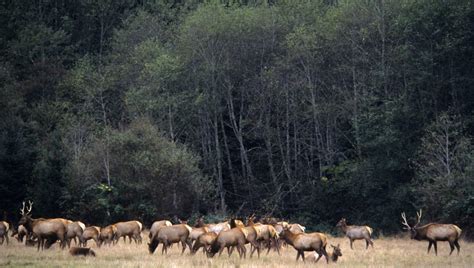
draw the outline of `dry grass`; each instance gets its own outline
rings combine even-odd
[[[97,258],[89,257],[75,257],[69,256],[68,251],[58,249],[56,245],[51,249],[38,253],[35,248],[26,247],[11,239],[9,245],[0,246],[0,266],[6,266],[19,267],[23,266],[46,267],[180,267],[202,266],[217,267],[297,267],[327,266],[323,257],[316,265],[312,260],[312,253],[306,252],[307,262],[295,261],[296,253],[292,247],[284,249],[282,255],[272,252],[266,257],[264,253],[260,259],[255,258],[239,259],[236,252],[229,258],[227,254],[209,259],[200,253],[190,257],[188,250],[182,257],[177,246],[172,247],[167,256],[161,256],[161,245],[153,256],[148,253],[147,245],[124,244],[122,240],[117,246],[97,248],[93,247],[97,254]],[[365,250],[365,242],[361,241],[355,242],[355,249],[351,251],[347,238],[331,238],[330,242],[334,244],[340,243],[343,255],[337,264],[330,264],[330,266],[353,267],[418,267],[422,266],[431,267],[470,267],[474,266],[474,244],[461,241],[461,255],[448,256],[450,246],[445,242],[440,242],[438,246],[438,256],[426,253],[428,243],[398,238],[386,238],[374,240],[374,249]]]

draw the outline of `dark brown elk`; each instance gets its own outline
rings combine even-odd
[[[168,226],[164,226],[158,229],[158,231],[152,235],[152,237],[148,245],[150,254],[152,255],[161,242],[162,245],[163,243],[162,254],[167,253],[167,248],[172,244],[181,242],[183,248],[181,254],[183,254],[186,248],[186,244],[192,252],[192,245],[188,239],[192,229],[191,227],[185,224],[178,224],[176,225]]]
[[[71,247],[69,251],[70,255],[75,256],[91,256],[95,257],[96,255],[94,251],[90,248],[78,247]]]
[[[333,252],[328,254],[330,261],[336,263],[339,257],[342,257],[342,252],[340,248],[340,247],[339,243],[337,246],[331,245],[332,249],[333,247]]]
[[[75,221],[77,222],[72,222],[68,223],[66,228],[67,230],[66,236],[68,249],[69,247],[70,249],[71,240],[74,239],[76,246],[77,244],[76,238],[80,240],[78,241],[81,242],[82,235],[84,230],[85,230],[85,224],[79,221]]]
[[[371,239],[371,234],[373,233],[373,229],[369,226],[365,226],[347,225],[346,220],[347,219],[343,218],[337,223],[336,227],[340,227],[341,229],[349,239],[350,241],[350,246],[352,250],[353,248],[353,244],[354,240],[360,240],[364,239],[366,242],[366,249],[371,245],[373,249],[373,242]]]
[[[141,231],[143,226],[141,222],[134,220],[135,221],[119,222],[114,224],[117,230],[116,229],[116,234],[115,238],[117,243],[122,236],[124,239],[124,243],[126,240],[127,235],[131,244],[132,238],[134,239],[135,243],[140,244],[142,243]]]
[[[41,248],[43,250],[45,246],[45,240],[46,242],[46,249],[53,243],[58,240],[60,241],[61,248],[64,248],[66,243],[66,227],[62,221],[55,219],[35,219],[31,218],[30,214],[32,209],[32,202],[29,202],[29,208],[27,208],[27,212],[25,212],[25,204],[23,201],[23,207],[20,211],[22,216],[19,222],[19,225],[22,225],[38,239],[37,251]]]
[[[453,224],[445,224],[431,223],[421,226],[419,226],[420,221],[422,216],[422,209],[417,214],[417,222],[413,227],[408,224],[404,211],[401,215],[403,220],[402,224],[406,227],[403,229],[409,230],[411,234],[411,239],[419,240],[425,240],[429,242],[428,248],[427,252],[429,253],[432,245],[434,245],[435,255],[437,255],[437,241],[448,241],[451,249],[450,256],[456,247],[458,255],[460,251],[459,239],[461,235],[462,231],[459,227]]]
[[[220,256],[226,247],[228,252],[229,258],[232,253],[234,247],[237,247],[238,253],[239,251],[240,258],[246,257],[246,250],[245,245],[247,242],[247,238],[248,234],[245,229],[241,228],[232,228],[232,229],[220,232],[214,242],[211,246],[208,256],[213,257],[218,251]],[[231,226],[235,224],[231,224]]]
[[[114,242],[117,230],[118,229],[114,226],[116,225],[110,225],[105,227],[100,230],[99,241],[100,241],[99,246],[100,246],[104,243],[109,245],[109,246]]]
[[[192,250],[192,254],[195,254],[202,246],[204,251],[208,253],[210,249],[210,246],[213,244],[217,237],[217,234],[213,232],[208,232],[199,236],[196,240],[193,246]]]
[[[7,246],[9,242],[9,240],[8,234],[10,227],[10,226],[8,222],[4,221],[0,221],[0,245],[1,245],[6,241]]]
[[[329,262],[328,255],[326,251],[327,239],[326,235],[319,233],[301,233],[295,234],[291,232],[288,228],[285,228],[280,236],[286,241],[286,243],[294,247],[297,252],[296,260],[298,260],[300,255],[305,262],[305,258],[304,251],[315,251],[320,256],[315,260],[317,261],[324,255],[327,262]]]
[[[166,220],[161,220],[159,221],[155,221],[152,225],[149,232],[149,237],[151,240],[152,235],[156,233],[158,230],[160,228],[164,226],[170,226],[173,224],[170,221]]]
[[[94,240],[98,248],[99,246],[100,248],[100,227],[96,226],[89,226],[83,231],[82,236],[80,240],[81,242],[81,246],[86,247],[87,247],[87,243],[90,239]]]

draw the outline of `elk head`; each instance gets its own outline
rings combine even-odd
[[[403,213],[402,211],[401,216],[403,220],[402,223],[405,227],[404,228],[405,230],[409,230],[411,234],[411,239],[421,240],[421,237],[418,236],[418,233],[417,228],[420,222],[422,215],[422,210],[420,209],[418,213],[417,211],[417,221],[415,225],[414,226],[410,226],[407,221],[406,216],[404,211]]]
[[[336,246],[335,246],[331,244],[331,246],[333,249],[333,255],[340,257],[342,256],[342,253],[340,248],[340,244],[339,244]]]
[[[336,227],[343,227],[347,225],[346,220],[347,219],[343,218],[337,223]]]
[[[31,213],[33,202],[29,201],[28,202],[28,207],[26,207],[26,212],[25,209],[25,202],[22,202],[22,207],[20,210],[21,218],[18,224],[19,225],[24,225],[26,228],[27,223],[31,222]]]

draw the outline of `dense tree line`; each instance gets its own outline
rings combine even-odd
[[[157,0],[89,1],[41,0],[37,1],[3,1],[0,6],[1,103],[0,108],[0,202],[9,219],[15,219],[19,204],[25,199],[35,200],[35,215],[79,218],[91,223],[102,223],[120,219],[137,218],[148,222],[156,218],[173,216],[190,217],[201,214],[242,215],[255,212],[298,221],[314,229],[330,230],[343,215],[352,223],[369,224],[384,233],[400,232],[399,212],[425,208],[425,219],[455,223],[470,232],[474,213],[474,157],[472,140],[474,132],[473,46],[474,12],[472,1],[391,1],[288,1],[197,1]]]

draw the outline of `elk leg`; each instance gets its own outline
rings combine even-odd
[[[427,253],[429,254],[432,244],[432,243],[430,240],[429,243]]]
[[[7,246],[9,243],[8,232],[5,236]]]
[[[317,263],[323,255],[320,251],[321,250],[316,250],[316,252],[318,255],[317,259],[314,261]]]
[[[436,257],[437,255],[437,242],[435,241],[433,241],[435,252]]]
[[[219,258],[221,256],[222,252],[223,252],[225,247],[221,246],[221,249],[219,251]]]
[[[301,254],[303,262],[305,262],[305,256],[304,251],[301,251]]]
[[[450,241],[447,242],[449,242],[450,250],[450,255],[449,253],[450,257],[455,248],[454,245],[454,243]]]
[[[328,265],[329,262],[329,259],[328,254],[326,250],[326,249],[325,245],[322,249],[322,253],[325,257]]]
[[[230,257],[234,249],[233,245],[232,247],[227,247],[228,256]],[[238,249],[237,249],[238,251],[240,250]],[[240,255],[240,252],[239,253]]]
[[[460,246],[458,240],[455,240],[454,243],[455,247],[456,245],[457,251],[457,255],[459,255],[460,250]]]
[[[241,249],[241,251],[243,252],[244,260],[246,257],[246,250],[245,245],[240,245]]]
[[[353,241],[354,240],[350,239],[350,246],[352,250],[353,248]]]
[[[189,249],[192,254],[192,245],[193,245],[191,240],[186,240],[186,243],[189,248]]]

